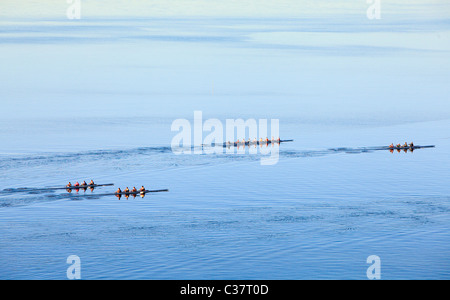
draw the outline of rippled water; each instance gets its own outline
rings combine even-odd
[[[377,27],[357,18],[343,21],[290,19],[162,19],[150,20],[85,20],[81,29],[65,22],[1,24],[0,56],[9,58],[1,72],[0,164],[0,279],[66,279],[68,255],[79,255],[84,279],[366,279],[367,256],[379,255],[382,266],[382,279],[450,279],[450,207],[448,74],[448,22],[382,20]],[[272,166],[261,165],[262,153],[173,154],[171,123],[180,117],[192,120],[194,110],[202,110],[205,118],[280,119],[280,137],[295,141],[279,145],[279,162]],[[170,189],[166,192],[133,198],[104,196],[116,189],[143,185],[148,189]],[[115,183],[115,187],[103,187],[90,191],[41,190],[92,178],[98,183]],[[379,146],[406,142],[437,147],[412,152],[379,150]],[[429,39],[426,47],[404,31],[418,31]],[[319,34],[302,44],[299,31]],[[384,35],[388,39],[363,37],[364,33]]]
[[[219,154],[213,155],[175,155],[166,147],[148,147],[114,150],[16,155],[3,155],[0,161],[2,172],[2,186],[14,189],[0,192],[2,278],[65,278],[65,258],[74,253],[82,259],[82,278],[237,279],[365,278],[366,258],[374,253],[382,258],[383,278],[447,278],[450,198],[448,184],[448,139],[436,138],[440,135],[435,132],[433,140],[439,142],[436,148],[419,150],[414,152],[360,151],[350,147],[343,151],[325,148],[307,150],[300,140],[280,145],[280,162],[274,166],[261,166],[258,155]],[[67,193],[63,190],[48,191],[34,190],[20,191],[21,187],[43,187],[93,177],[99,182],[113,182],[122,187],[143,184],[152,189],[169,188],[169,192],[128,199],[100,195],[112,191],[117,187],[103,187],[92,191]],[[432,128],[448,129],[449,121],[443,121],[392,127],[362,130],[358,133],[414,130],[418,132]],[[351,130],[366,145],[371,145],[372,138],[366,138]],[[348,134],[348,130],[342,130],[341,137]]]

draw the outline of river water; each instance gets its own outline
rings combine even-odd
[[[66,279],[67,257],[76,254],[81,260],[82,279],[366,279],[367,258],[375,254],[381,259],[381,279],[450,279],[450,174],[450,115],[448,79],[450,74],[449,24],[447,20],[407,17],[370,20],[363,16],[343,18],[132,18],[64,20],[13,19],[0,23],[0,104],[0,279]],[[172,151],[172,123],[178,119],[193,121],[195,111],[202,111],[204,121],[210,119],[279,120],[280,138],[295,140],[278,146],[279,158],[274,165],[261,165],[264,155],[258,147],[256,152],[176,154]],[[114,187],[102,187],[93,191],[33,190],[92,178],[98,183],[115,183]],[[149,189],[170,189],[166,192],[126,199],[100,195],[121,188],[145,185]],[[435,148],[390,153],[372,148],[406,141]]]

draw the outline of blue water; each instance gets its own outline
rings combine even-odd
[[[0,146],[0,279],[66,279],[67,256],[80,256],[82,279],[366,279],[367,256],[380,256],[382,279],[450,279],[450,191],[449,184],[450,112],[448,80],[450,73],[449,21],[445,19],[384,19],[371,22],[364,15],[350,18],[163,18],[58,20],[19,20],[0,23]],[[192,121],[195,110],[203,111],[203,119],[280,119],[280,137],[295,141],[281,145],[279,162],[272,166],[261,165],[261,154],[175,155],[171,149],[171,122],[181,117]],[[20,188],[39,188],[92,179],[117,185],[89,191],[20,191]],[[98,196],[116,189],[143,185],[150,189],[170,189],[166,192],[134,198]],[[406,142],[437,147],[410,153],[359,149]]]

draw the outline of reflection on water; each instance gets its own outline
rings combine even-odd
[[[135,197],[145,198],[146,194],[138,194],[140,195],[134,194],[127,194],[121,195],[123,194],[117,194],[119,195],[115,195],[118,200],[121,200],[122,196],[127,200],[131,197],[133,199],[137,198]]]

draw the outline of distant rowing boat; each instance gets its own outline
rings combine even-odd
[[[278,144],[288,142],[293,142],[292,138],[291,140],[274,140],[262,141],[238,142],[230,143],[232,142],[217,143],[213,143],[210,145],[202,145],[204,146],[208,146],[215,147],[219,146],[226,147],[232,147],[230,146],[237,147],[244,146],[261,145]]]
[[[389,151],[396,150],[408,150],[413,151],[419,149],[435,148],[435,145],[431,145],[423,146],[417,145],[412,147],[410,146],[406,147],[404,146],[400,147],[394,146],[393,148],[389,146],[368,147],[352,148],[333,148],[329,149],[330,151],[341,152],[361,152],[376,151],[380,151],[391,150]]]
[[[66,187],[68,186],[62,187],[55,187],[35,188],[25,188],[5,189],[2,191],[6,192],[33,192],[43,191],[64,190],[77,190],[84,189],[102,187],[109,186],[113,186],[115,185],[111,183],[109,184],[103,184],[85,185]]]
[[[430,145],[426,146],[405,146],[398,147],[396,146],[392,147],[386,146],[388,147],[381,147],[385,150],[413,150],[418,149],[431,148],[435,148],[435,145]]]
[[[114,186],[114,184],[110,183],[112,184],[99,184],[87,185],[71,186],[69,187],[67,186],[63,188],[62,187],[48,188],[46,189],[55,189],[53,190],[62,189],[70,190],[77,189],[83,189],[92,188],[108,186]]]

